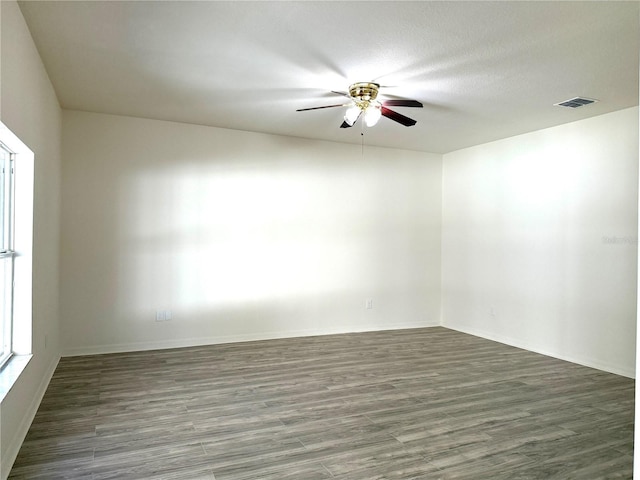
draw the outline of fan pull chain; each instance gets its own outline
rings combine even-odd
[[[364,162],[364,124],[365,123],[361,122],[361,149],[362,159]]]

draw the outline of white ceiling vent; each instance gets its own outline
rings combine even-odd
[[[572,108],[577,108],[597,102],[598,100],[581,97],[577,97],[558,103],[554,104],[554,106],[558,106]]]

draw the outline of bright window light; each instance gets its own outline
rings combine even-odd
[[[13,355],[13,342],[12,338],[13,324],[13,270],[14,260],[13,239],[13,183],[14,172],[13,164],[14,154],[0,142],[0,268],[0,367]]]
[[[2,216],[3,222],[0,246],[0,288],[1,312],[3,328],[2,341],[2,358],[7,361],[11,355],[28,355],[32,353],[32,265],[34,153],[2,123],[0,123],[0,141],[3,151],[2,167],[5,171],[2,177]],[[15,169],[15,179],[13,173]]]

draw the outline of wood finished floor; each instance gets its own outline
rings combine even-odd
[[[278,340],[159,351],[62,358],[11,472],[10,479],[48,479],[285,480],[470,479],[476,480],[573,479],[632,479],[634,380],[572,364],[435,326],[431,328]]]

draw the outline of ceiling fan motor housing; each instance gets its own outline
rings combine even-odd
[[[349,88],[349,93],[350,97],[354,99],[358,105],[363,103],[367,104],[375,100],[377,97],[380,85],[376,83],[362,82],[352,84]]]

